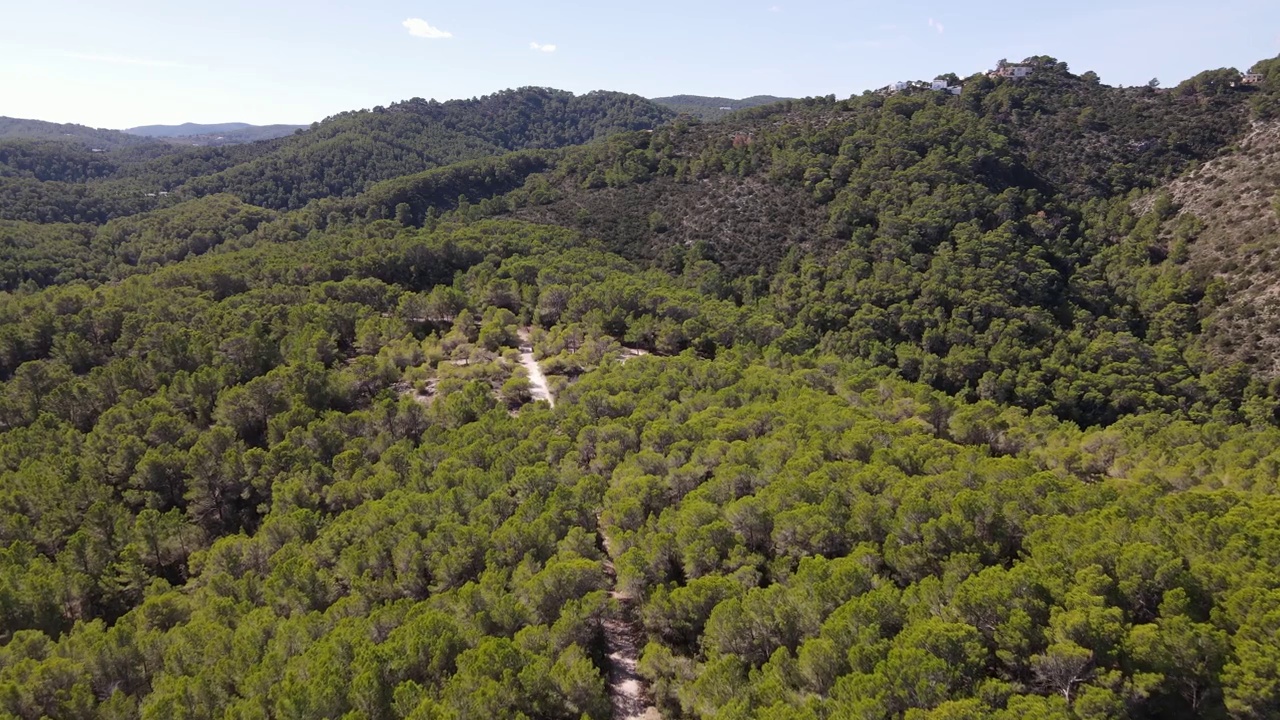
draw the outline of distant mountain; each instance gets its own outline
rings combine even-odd
[[[122,132],[132,135],[163,138],[233,132],[254,127],[252,124],[235,122],[229,123],[206,124],[188,123],[177,125],[150,125],[124,129]]]
[[[308,126],[302,125],[288,125],[280,124],[260,126],[244,123],[231,123],[209,124],[185,123],[178,125],[153,125],[134,127],[122,131],[130,135],[150,137],[183,144],[208,145],[236,144],[284,137]]]
[[[651,101],[680,113],[692,115],[708,121],[717,120],[735,111],[747,108],[772,104],[786,100],[787,98],[763,95],[740,99],[687,95],[653,98]]]
[[[211,124],[183,123],[178,126],[144,126],[125,129],[125,133],[138,136],[151,137],[181,145],[236,145],[243,142],[253,142],[291,135],[308,126],[253,126],[247,123],[217,123]]]
[[[149,144],[152,140],[123,133],[119,131],[106,129],[96,129],[76,124],[60,124],[37,120],[13,118],[0,116],[0,140],[45,140],[74,142],[94,149],[107,150]]]

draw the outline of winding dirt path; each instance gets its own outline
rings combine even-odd
[[[661,720],[661,716],[647,698],[647,689],[637,670],[638,661],[644,636],[635,616],[636,599],[618,590],[613,558],[616,553],[610,539],[597,524],[598,542],[605,555],[604,568],[610,582],[610,596],[614,601],[615,611],[602,622],[608,662],[608,681],[613,720]],[[529,327],[519,330],[520,348],[520,361],[529,374],[533,400],[545,400],[554,408],[555,401],[544,374],[534,357]],[[646,354],[642,351],[628,352],[627,357]]]
[[[543,400],[549,403],[551,407],[555,407],[555,400],[550,390],[546,377],[534,357],[529,328],[523,328],[518,331],[520,342],[520,361],[528,374],[531,386],[531,395],[534,400]]]
[[[609,691],[614,720],[661,720],[661,715],[648,701],[645,683],[636,670],[643,641],[643,633],[635,617],[636,600],[618,589],[613,561],[614,550],[608,536],[599,528],[598,533],[600,545],[605,551],[604,569],[611,583],[610,597],[615,601],[617,612],[603,621],[603,628],[609,665]]]

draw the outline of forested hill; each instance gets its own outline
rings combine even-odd
[[[230,191],[250,203],[276,208],[296,208],[315,198],[356,194],[374,182],[430,168],[514,150],[559,147],[584,143],[618,131],[652,129],[671,117],[670,112],[637,96],[603,92],[581,95],[540,88],[523,88],[470,100],[441,102],[414,99],[389,106],[331,117],[300,136],[288,138],[276,149],[262,157],[211,176],[193,179],[182,188],[196,195]]]
[[[88,186],[42,185],[24,180],[0,181],[0,219],[104,222],[146,206],[145,196],[154,195],[153,205],[165,205],[158,193],[174,193],[186,197],[231,193],[250,203],[274,209],[298,208],[317,198],[355,195],[378,181],[476,158],[496,156],[513,150],[560,147],[590,142],[615,132],[651,129],[675,116],[671,111],[636,96],[602,91],[583,95],[541,88],[522,88],[469,100],[438,102],[415,99],[385,107],[343,113],[312,125],[307,131],[274,140],[224,147],[176,148],[154,142],[146,153],[127,151],[103,159],[118,166],[113,173]],[[40,176],[45,180],[78,182],[86,173],[77,169],[61,177],[49,171]],[[61,161],[29,160],[26,165],[62,165]],[[0,165],[0,177],[24,174]],[[47,145],[49,154],[65,152]]]
[[[91,148],[107,150],[147,144],[153,142],[147,138],[137,137],[115,130],[96,129],[76,124],[60,124],[28,119],[13,118],[0,116],[0,142],[11,140],[36,140],[69,142]]]
[[[332,117],[297,136],[221,149],[141,146],[102,153],[44,140],[0,143],[0,718],[298,718],[607,720],[638,704],[662,718],[810,720],[1267,720],[1280,716],[1280,401],[1266,324],[1226,324],[1265,304],[1278,227],[1267,214],[1280,104],[1280,60],[1257,65],[1263,82],[1242,84],[1235,69],[1207,71],[1169,90],[1110,88],[1050,57],[1029,58],[1030,78],[967,77],[961,96],[928,90],[784,101],[707,124],[630,95],[523,89],[451,104],[416,100]]]
[[[971,76],[960,98],[919,88],[892,95],[870,93],[843,101],[826,98],[791,101],[742,112],[729,121],[712,124],[681,122],[652,134],[621,136],[609,144],[569,151],[554,171],[529,180],[541,188],[536,201],[515,211],[522,217],[583,227],[631,253],[656,258],[670,250],[701,243],[716,261],[740,274],[775,267],[791,247],[843,246],[859,232],[901,234],[918,250],[940,246],[958,222],[977,220],[992,227],[1030,212],[1038,218],[1060,218],[1038,232],[1057,234],[1074,222],[1067,207],[1152,188],[1195,163],[1210,160],[1243,136],[1250,123],[1250,101],[1267,91],[1238,88],[1200,90],[1194,82],[1177,92],[1106,87],[1089,73],[1079,77],[1051,58],[1033,58],[1039,69],[1031,78],[1015,82]]]
[[[786,100],[785,98],[764,95],[738,99],[689,95],[678,95],[669,97],[653,98],[654,102],[681,114],[685,114],[709,121],[718,120],[738,110],[772,104]]]

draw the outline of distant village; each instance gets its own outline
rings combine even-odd
[[[963,93],[963,84],[951,85],[948,80],[936,79],[930,83],[918,81],[903,81],[897,82],[876,91],[880,95],[891,95],[913,89],[929,90],[947,93],[958,96]],[[987,73],[988,77],[993,79],[1002,78],[1013,80],[1020,80],[1031,76],[1035,69],[1033,65],[1025,63],[1018,64],[1002,59],[997,63],[996,67]]]
[[[958,96],[963,93],[963,84],[951,85],[948,80],[936,79],[931,82],[915,81],[899,81],[874,91],[882,95],[891,95],[910,90],[927,90],[947,93]],[[1012,63],[1002,58],[991,71],[986,73],[987,77],[993,79],[1021,80],[1032,76],[1037,67],[1029,62]],[[1265,76],[1259,73],[1244,73],[1239,81],[1239,85],[1255,85],[1264,82]]]

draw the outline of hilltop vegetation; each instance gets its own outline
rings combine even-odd
[[[523,89],[454,104],[414,101],[334,117],[298,136],[238,147],[89,154],[36,142],[3,145],[0,165],[0,507],[0,715],[24,718],[610,718],[608,628],[631,620],[641,636],[638,673],[662,717],[801,720],[1190,718],[1260,720],[1280,715],[1280,387],[1270,381],[1263,339],[1237,355],[1213,350],[1219,319],[1258,299],[1245,290],[1269,260],[1226,268],[1237,223],[1262,216],[1275,75],[1259,88],[1232,87],[1229,70],[1203,73],[1169,91],[1109,88],[1051,58],[1029,58],[1037,73],[1023,81],[969,77],[962,97],[924,91],[780,102],[705,124],[628,95]],[[1250,175],[1249,213],[1214,218],[1212,188],[1236,181]],[[534,402],[521,353],[533,351],[558,402]],[[1270,220],[1243,227],[1257,248],[1275,238]]]

